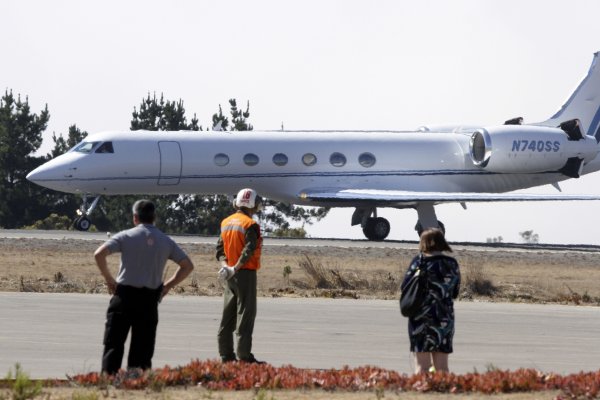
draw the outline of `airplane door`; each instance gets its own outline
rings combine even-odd
[[[160,155],[160,174],[159,176],[158,185],[176,185],[180,182],[182,167],[182,154],[180,146],[178,142],[170,141],[162,141],[158,143]]]

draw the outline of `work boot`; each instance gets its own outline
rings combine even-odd
[[[226,363],[238,361],[237,360],[235,356],[236,355],[230,354],[232,355],[222,356],[221,355],[221,359],[222,363]]]
[[[262,364],[266,364],[266,362],[257,360],[252,353],[246,358],[241,358],[240,361],[248,363]]]

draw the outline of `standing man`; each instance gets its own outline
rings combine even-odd
[[[133,206],[133,228],[118,233],[99,247],[94,254],[97,265],[107,284],[109,293],[113,295],[108,306],[103,345],[102,372],[113,375],[120,369],[124,351],[124,346],[130,327],[132,332],[127,367],[149,369],[152,365],[158,319],[158,304],[167,293],[189,275],[194,267],[190,259],[174,241],[153,225],[155,220],[155,206],[150,200],[138,200]],[[107,255],[117,252],[121,252],[121,262],[116,280],[109,271],[107,265]],[[163,272],[168,258],[179,265],[177,271],[163,284]]]
[[[240,361],[252,363],[265,363],[255,359],[251,351],[252,345],[252,336],[256,314],[257,292],[257,271],[260,267],[262,240],[258,223],[251,217],[262,209],[262,200],[253,189],[243,189],[237,194],[234,204],[237,212],[224,219],[221,224],[221,233],[217,244],[216,257],[221,264],[219,272],[219,277],[224,287],[224,307],[218,335],[219,352],[223,362],[236,361],[236,354]],[[234,329],[237,336],[237,345],[235,354],[233,337]]]

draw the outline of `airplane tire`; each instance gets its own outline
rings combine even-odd
[[[363,233],[368,240],[375,241],[382,241],[389,235],[390,229],[390,224],[386,219],[381,217],[375,218],[368,218],[366,225],[363,229]]]
[[[89,218],[85,216],[84,216],[77,218],[74,222],[75,228],[80,231],[88,231],[91,226],[91,222]]]

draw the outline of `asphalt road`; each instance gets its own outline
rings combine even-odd
[[[374,365],[407,373],[412,371],[405,318],[400,317],[396,301],[330,299],[260,298],[254,338],[254,354],[276,366],[291,364],[298,367],[319,368],[340,368],[344,366]],[[600,307],[460,302],[456,304],[457,324],[454,353],[450,357],[450,370],[460,373],[485,370],[491,366],[503,369],[532,368],[564,374],[598,369],[600,357]],[[0,374],[6,374],[18,361],[33,378],[63,378],[69,375],[99,370],[104,318],[109,295],[16,293],[2,292],[0,298]],[[183,365],[193,359],[217,358],[216,333],[220,317],[222,298],[168,296],[160,306],[160,318],[154,363],[154,367]]]

